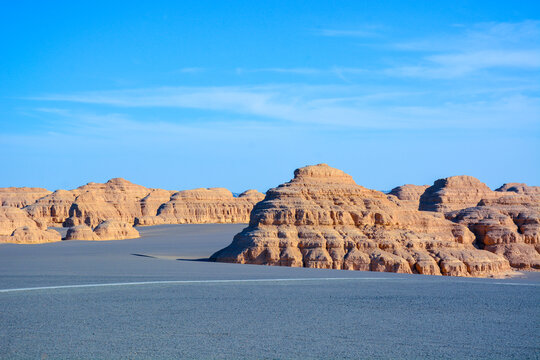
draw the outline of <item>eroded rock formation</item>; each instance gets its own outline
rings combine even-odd
[[[59,233],[53,230],[47,230],[44,225],[32,219],[27,212],[16,207],[2,206],[4,207],[0,207],[0,242],[26,244],[52,242],[61,240],[61,237]]]
[[[38,199],[47,195],[51,193],[49,190],[41,188],[17,187],[9,187],[7,188],[0,188],[0,206],[7,206],[21,208],[28,205],[34,203]]]
[[[211,259],[215,261],[257,264],[357,270],[385,271],[439,275],[468,276],[480,276],[499,275],[510,270],[508,261],[501,256],[475,248],[472,244],[476,237],[465,226],[451,222],[438,213],[421,212],[399,204],[395,197],[357,185],[351,177],[342,171],[321,164],[297,169],[291,181],[268,191],[265,198],[255,206],[251,213],[249,226],[234,237],[232,244],[214,254]]]
[[[251,210],[256,203],[264,198],[263,194],[255,190],[248,190],[236,197],[228,190],[224,188],[202,188],[198,189],[181,191],[173,194],[170,200],[160,206],[155,217],[147,216],[139,218],[136,223],[139,225],[172,224],[203,223],[248,223]]]
[[[42,223],[52,226],[61,227],[64,222],[69,216],[69,211],[79,193],[78,190],[73,190],[69,191],[63,190],[58,190],[50,194],[39,199],[34,203],[25,207],[25,210],[29,213],[31,217]]]
[[[419,206],[420,198],[421,196],[430,185],[417,185],[407,184],[405,185],[399,186],[391,190],[389,194],[396,196],[400,200],[402,204],[410,209],[418,210]]]

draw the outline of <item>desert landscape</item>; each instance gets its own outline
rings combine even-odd
[[[269,359],[540,359],[540,7],[538,1],[323,0],[251,1],[235,0],[39,1],[2,1],[0,77],[0,359]]]

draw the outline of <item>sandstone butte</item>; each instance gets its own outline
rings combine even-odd
[[[10,236],[17,227],[30,226],[37,224],[42,228],[51,227],[78,227],[68,233],[67,239],[96,240],[113,240],[138,237],[138,231],[131,226],[136,225],[172,224],[191,223],[248,223],[249,214],[253,206],[265,196],[256,190],[249,190],[235,198],[230,191],[221,188],[174,191],[147,188],[120,178],[114,178],[105,183],[89,183],[73,190],[58,190],[54,192],[37,188],[0,188],[0,198],[6,206],[15,209],[20,208],[19,216],[26,214],[25,221],[12,221],[8,227],[5,221],[1,231],[3,235]],[[47,242],[50,237],[40,236],[42,242]],[[129,226],[132,230],[126,230],[125,226]],[[19,224],[15,228],[13,224]]]
[[[495,201],[497,208],[515,205],[502,205],[494,199],[502,199],[507,191],[500,191],[496,194],[476,179],[469,177],[461,177],[438,180],[423,192],[419,188],[408,186],[410,190],[394,191],[405,196],[404,202],[394,195],[389,195],[357,185],[351,177],[342,171],[321,164],[297,169],[292,180],[268,191],[265,198],[255,206],[251,213],[249,226],[235,236],[231,245],[213,254],[210,260],[226,262],[337,269],[383,271],[456,276],[501,276],[507,274],[511,269],[506,248],[497,250],[478,248],[478,235],[470,230],[469,222],[453,221],[453,211],[478,205],[488,207]],[[429,207],[431,211],[420,211],[410,204],[417,201],[420,207]],[[531,237],[523,236],[524,242],[533,241]],[[527,197],[531,202],[539,201]],[[531,228],[535,226],[525,221]]]
[[[0,243],[16,243],[27,244],[60,241],[61,237],[57,231],[53,230],[47,230],[46,226],[32,219],[27,212],[16,207],[2,206],[0,209]]]

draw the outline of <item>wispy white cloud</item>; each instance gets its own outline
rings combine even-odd
[[[443,79],[456,78],[486,70],[507,69],[535,70],[540,68],[540,44],[538,40],[540,36],[540,21],[525,21],[518,23],[486,23],[478,24],[468,29],[466,28],[458,35],[448,36],[440,35],[436,38],[429,38],[411,42],[405,42],[393,45],[395,49],[402,51],[419,51],[431,53],[418,58],[415,64],[399,65],[386,69],[385,74],[395,76]]]
[[[130,109],[143,107],[154,108],[199,109],[231,119],[240,117],[254,121],[278,120],[291,123],[374,129],[455,128],[479,128],[484,127],[499,128],[507,126],[510,118],[515,126],[527,126],[535,123],[540,112],[540,99],[536,97],[503,93],[482,101],[467,99],[463,96],[442,102],[427,102],[421,92],[401,92],[391,91],[375,93],[351,85],[337,86],[314,86],[293,84],[282,85],[222,87],[176,87],[114,91],[91,92],[76,94],[64,94],[44,96],[36,99],[41,101],[92,104]]]

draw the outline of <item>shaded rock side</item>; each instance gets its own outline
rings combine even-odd
[[[493,191],[485,184],[479,180],[471,176],[454,176],[435,181],[434,185],[426,189],[420,198],[419,209],[425,211],[448,212],[476,206],[482,199],[498,198],[500,194]]]
[[[418,210],[421,196],[430,185],[417,185],[407,184],[405,185],[399,186],[391,190],[389,194],[397,197],[401,202],[404,206],[410,209]]]
[[[86,225],[79,225],[69,228],[66,235],[65,240],[118,240],[138,238],[140,237],[139,232],[130,224],[116,220],[108,220],[101,223],[94,229],[93,229]]]
[[[254,205],[265,197],[263,194],[255,190],[248,190],[236,197],[228,190],[224,188],[201,188],[199,189],[181,191],[174,194],[169,201],[162,205],[158,209],[156,217],[143,217],[136,222],[140,225],[171,224],[206,223],[247,223],[249,220],[249,215]]]
[[[319,268],[382,271],[439,275],[468,276],[487,276],[503,274],[510,270],[508,261],[501,256],[475,248],[472,244],[476,237],[464,226],[444,219],[443,214],[422,212],[401,206],[385,194],[359,186],[348,174],[324,164],[297,169],[291,181],[268,191],[265,198],[253,208],[248,227],[234,237],[232,244],[211,256],[212,261]]]
[[[6,188],[0,188],[0,206],[7,206],[21,208],[34,203],[37,200],[51,193],[49,190],[42,188],[18,187],[8,187]]]

